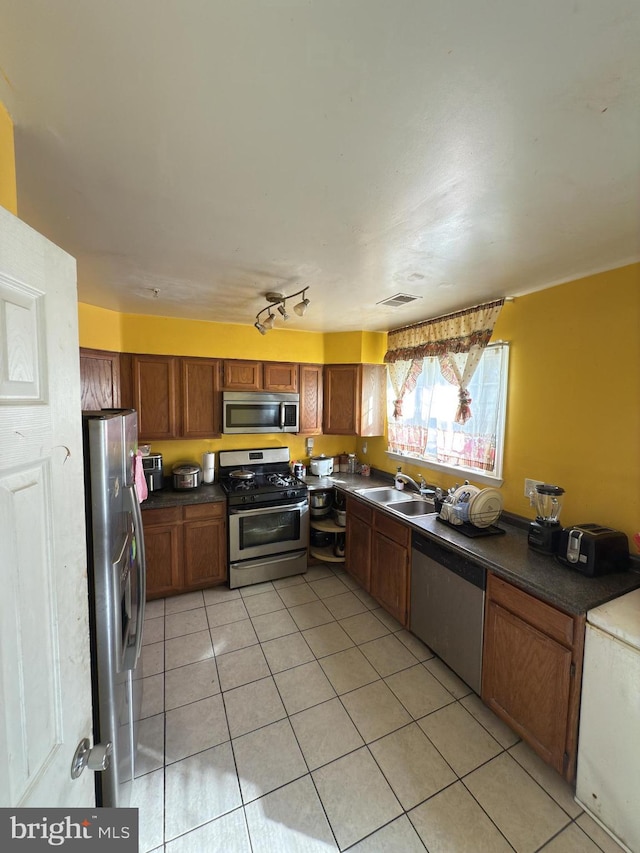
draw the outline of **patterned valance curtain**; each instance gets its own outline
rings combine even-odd
[[[483,350],[489,342],[505,299],[492,302],[389,332],[388,339],[388,350],[384,359],[389,366],[389,372],[396,399],[394,403],[394,417],[401,416],[403,396],[410,387],[411,378],[419,376],[421,368],[416,367],[426,357],[437,357],[443,377],[458,388],[459,402],[454,421],[463,425],[471,416],[470,399],[468,386],[478,364]]]

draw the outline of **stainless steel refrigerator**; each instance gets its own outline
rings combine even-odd
[[[137,446],[137,412],[129,409],[83,412],[83,429],[89,601],[92,665],[94,744],[111,745],[111,755],[107,769],[95,773],[97,805],[123,808],[129,805],[134,774],[137,743],[137,725],[142,697],[141,682],[135,678],[141,655],[146,585],[143,532],[140,509],[134,482]]]

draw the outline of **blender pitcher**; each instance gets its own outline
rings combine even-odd
[[[561,486],[547,484],[538,484],[531,496],[532,502],[536,510],[536,519],[529,527],[528,543],[530,547],[543,553],[553,554],[557,552],[561,530],[559,518],[562,509],[564,490]]]

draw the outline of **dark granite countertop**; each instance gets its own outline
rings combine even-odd
[[[632,558],[633,567],[631,571],[591,578],[558,563],[553,556],[538,553],[528,547],[526,521],[515,519],[511,524],[504,515],[498,525],[506,531],[504,535],[470,538],[439,520],[435,514],[407,519],[356,492],[358,489],[392,485],[392,479],[373,475],[369,478],[338,474],[332,483],[330,478],[306,478],[312,489],[311,480],[316,482],[316,488],[326,488],[332,485],[363,500],[419,533],[479,563],[499,576],[546,602],[572,615],[584,614],[588,610],[640,586],[640,560]]]
[[[202,484],[195,489],[181,490],[175,490],[169,486],[157,491],[151,492],[148,497],[141,505],[142,510],[161,508],[226,501],[226,497],[222,489],[217,483],[212,484]]]
[[[418,532],[459,553],[476,561],[499,576],[565,612],[575,615],[583,614],[588,610],[640,586],[640,560],[633,558],[633,571],[593,578],[586,577],[574,570],[557,563],[553,557],[537,553],[528,547],[525,520],[516,520],[512,523],[504,516],[498,524],[507,532],[503,535],[470,538],[438,520],[435,514],[407,519],[356,492],[360,489],[394,485],[392,475],[372,473],[369,477],[337,473],[329,477],[306,476],[305,481],[311,491],[322,489],[336,488],[344,493],[354,495]],[[225,493],[218,484],[202,484],[198,489],[175,491],[170,487],[151,493],[142,506],[143,511],[148,509],[226,501]]]

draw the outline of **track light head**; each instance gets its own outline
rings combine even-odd
[[[283,320],[286,321],[290,318],[286,311],[285,302],[282,302],[282,303],[278,305],[278,311],[282,316]]]
[[[307,309],[311,301],[305,297],[306,289],[301,293],[303,293],[303,298],[300,303],[296,304],[294,307],[294,312],[299,316],[303,316]]]
[[[265,335],[267,331],[267,329],[263,324],[258,321],[256,321],[254,325],[256,329],[261,333],[259,334]]]
[[[274,326],[275,320],[275,316],[270,310],[268,317],[264,320],[262,324],[266,330],[271,330]]]

